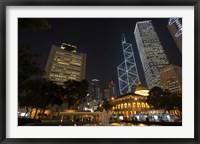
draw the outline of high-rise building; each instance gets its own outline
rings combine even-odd
[[[97,79],[92,79],[92,81],[90,87],[91,87],[90,90],[90,96],[91,100],[102,100],[102,95],[100,87],[100,81]]]
[[[110,89],[104,89],[104,99],[109,100],[110,100]]]
[[[114,82],[112,81],[110,81],[109,84],[109,88],[110,94],[109,94],[111,99],[111,97],[116,98],[117,97],[116,88],[116,86]]]
[[[174,65],[170,64],[172,65],[167,66],[164,68],[160,70],[160,73],[163,85],[163,88],[169,90],[171,92],[175,93],[182,94],[182,68],[178,66]]]
[[[124,60],[117,68],[118,76],[119,86],[119,90],[121,95],[132,92],[134,91],[138,83],[139,79],[136,63],[134,54],[133,50],[132,45],[131,43],[127,43],[124,35],[122,38],[122,44],[123,50]]]
[[[62,44],[61,48],[60,48],[56,46],[52,45],[51,49],[45,69],[46,73],[46,78],[57,83],[57,84],[62,85],[63,83],[64,82],[68,80],[73,80],[80,81],[84,79],[85,79],[85,75],[86,59],[86,54],[82,53],[77,53],[76,50],[76,46],[75,46],[68,44]]]
[[[182,54],[182,26],[181,22],[179,18],[171,18],[168,20],[168,24],[167,26],[171,34],[171,35],[173,38],[176,44],[179,49],[179,50]]]
[[[137,46],[139,53],[139,54],[143,68],[144,73],[146,81],[148,88],[149,89],[154,88],[152,87],[158,86],[162,88],[162,84],[160,76],[160,69],[164,67],[169,64],[168,60],[165,53],[158,36],[155,30],[151,20],[147,20],[149,21],[140,21],[136,23],[134,33]]]
[[[108,84],[108,88],[104,89],[104,95],[103,99],[111,100],[112,98],[116,98],[117,97],[116,86],[114,82],[112,81],[111,80]]]

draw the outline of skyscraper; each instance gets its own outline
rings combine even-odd
[[[116,87],[114,82],[112,81],[110,81],[109,84],[110,97],[116,98],[117,96]]]
[[[179,49],[179,50],[182,54],[182,25],[179,19],[180,18],[171,18],[168,20],[168,24],[167,26],[171,34],[171,35],[173,38],[176,44]]]
[[[160,76],[160,69],[164,67],[169,64],[168,60],[165,53],[158,36],[155,30],[151,20],[147,20],[149,21],[141,21],[136,23],[134,33],[136,42],[140,57],[143,68],[144,73],[146,81],[149,90],[155,86],[163,87],[162,86],[162,84]]]
[[[58,84],[62,85],[63,83],[64,82],[68,80],[73,80],[80,81],[84,79],[85,79],[85,75],[86,59],[86,54],[82,53],[76,53],[76,46],[75,46],[68,44],[62,44],[61,48],[60,48],[56,46],[52,45],[51,49],[45,69],[46,73],[46,78],[57,83]]]
[[[163,85],[163,88],[169,90],[171,92],[175,93],[182,94],[182,68],[178,66],[174,65],[170,65],[160,70],[160,73]]]
[[[110,90],[108,89],[104,89],[104,99],[109,100],[110,100]]]
[[[121,95],[132,92],[134,91],[138,83],[139,79],[136,63],[135,58],[132,47],[132,44],[126,42],[125,36],[123,36],[122,39],[122,44],[123,50],[124,60],[117,68],[118,76],[119,86],[119,90]]]
[[[90,91],[90,94],[91,100],[101,100],[102,98],[102,94],[100,88],[100,81],[97,79],[92,79]]]
[[[117,96],[116,86],[114,82],[112,81],[111,80],[108,84],[108,88],[104,89],[104,95],[103,99],[111,100],[112,98],[116,98]]]

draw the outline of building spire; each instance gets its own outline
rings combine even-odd
[[[122,38],[122,43],[126,43],[125,35],[123,33]]]

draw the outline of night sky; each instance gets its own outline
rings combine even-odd
[[[77,52],[87,53],[86,72],[86,80],[90,83],[93,78],[99,79],[101,86],[102,90],[107,87],[108,87],[108,83],[112,80],[116,83],[118,90],[117,66],[123,62],[123,52],[121,38],[124,33],[126,41],[132,43],[135,56],[140,79],[142,84],[146,86],[146,82],[145,82],[140,59],[136,45],[134,35],[134,30],[136,22],[146,20],[151,20],[159,36],[161,42],[167,55],[170,64],[174,64],[180,66],[182,65],[182,57],[167,28],[168,19],[158,18],[160,19],[151,18],[147,19],[123,18],[61,18],[52,18],[47,20],[51,26],[51,30],[19,30],[19,46],[23,45],[27,45],[31,46],[31,51],[42,55],[36,59],[42,69],[44,70],[51,47],[53,45],[60,47],[63,42],[72,44],[77,46]]]

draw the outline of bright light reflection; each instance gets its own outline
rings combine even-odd
[[[148,92],[149,94],[149,90],[137,90],[139,91],[135,91],[135,95],[136,94],[144,96],[149,96]]]

